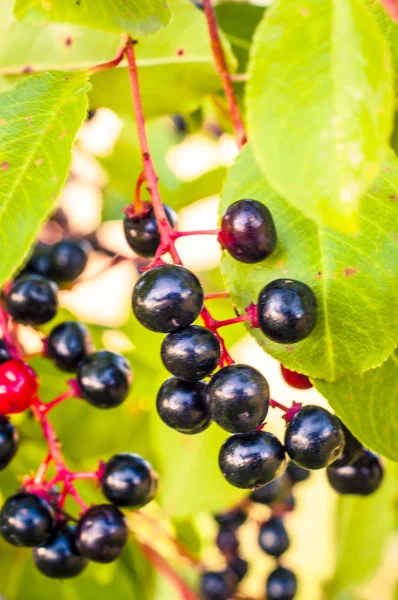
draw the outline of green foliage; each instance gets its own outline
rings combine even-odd
[[[278,0],[267,12],[256,33],[251,55],[247,99],[249,132],[256,158],[269,182],[292,204],[309,217],[343,232],[354,232],[358,230],[360,198],[377,175],[385,158],[392,125],[394,102],[392,70],[387,46],[374,19],[359,0],[309,0],[299,5],[293,0]]]
[[[398,434],[398,389],[397,385],[398,365],[398,353],[396,350],[387,361],[378,368],[356,375],[349,374],[333,384],[322,381],[314,380],[315,385],[348,427],[361,441],[365,446],[393,460],[398,460],[397,438]]]
[[[0,96],[0,218],[1,226],[0,251],[3,258],[0,269],[0,281],[4,282],[19,266],[38,233],[40,226],[50,211],[67,176],[71,155],[71,147],[77,130],[86,115],[86,93],[88,89],[85,72],[70,74],[63,72],[52,72],[22,80],[14,90],[3,92]]]
[[[398,24],[388,16],[383,7],[382,4],[374,0],[365,0],[365,4],[374,18],[388,43],[390,50],[395,76],[395,91],[398,92],[398,80],[397,76],[398,72]]]
[[[230,171],[225,186],[220,210],[221,215],[228,205],[240,198],[255,198],[268,206],[274,218],[278,235],[278,244],[274,253],[261,264],[247,265],[236,261],[225,253],[221,264],[227,286],[240,310],[256,300],[259,292],[266,283],[277,278],[292,278],[307,282],[315,292],[318,302],[317,326],[308,338],[290,347],[267,340],[258,328],[250,331],[266,350],[288,367],[317,378],[334,381],[346,373],[357,373],[380,365],[391,353],[396,346],[397,328],[396,311],[390,310],[396,305],[397,284],[396,286],[398,251],[395,236],[397,228],[397,204],[395,197],[398,173],[398,164],[392,155],[376,183],[361,203],[359,233],[354,238],[316,224],[276,194],[264,178],[252,157],[250,148],[245,148]]]
[[[395,505],[398,489],[396,464],[387,463],[385,478],[381,487],[375,494],[369,497],[341,497],[338,502],[335,537],[336,541],[336,564],[333,577],[326,587],[326,600],[349,600],[357,597],[354,593],[358,586],[367,582],[371,577],[378,567],[389,536],[394,530],[396,519],[395,513],[396,509]]]
[[[170,17],[170,12],[163,0],[103,0],[99,3],[95,0],[76,1],[72,2],[65,0],[15,0],[15,13],[18,18],[24,18],[26,14],[39,12],[43,17],[56,21],[77,23],[96,29],[122,33],[126,32],[133,36],[141,36],[154,32],[167,23]]]

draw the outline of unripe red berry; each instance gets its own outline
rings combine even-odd
[[[313,386],[308,377],[305,375],[288,369],[281,364],[281,369],[282,375],[286,383],[292,387],[297,389],[304,390],[312,388]]]
[[[18,413],[24,411],[31,406],[37,392],[38,386],[36,374],[31,367],[22,361],[14,359],[0,365],[0,413],[5,414]]]

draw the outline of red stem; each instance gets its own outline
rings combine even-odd
[[[135,188],[135,199],[134,210],[135,214],[139,214],[141,212],[143,204],[142,202],[141,195],[141,188],[146,179],[145,174],[144,172],[141,172],[137,180]]]
[[[205,300],[219,299],[224,298],[230,298],[230,292],[215,292],[217,293],[213,293],[205,294]]]
[[[217,235],[221,234],[219,229],[216,230],[198,230],[190,231],[178,232],[174,232],[173,236],[175,240],[176,239],[183,237],[199,235]]]
[[[123,39],[119,49],[116,57],[110,61],[91,67],[88,71],[88,75],[91,76],[99,72],[109,70],[118,66],[122,61],[125,54],[126,48],[126,42],[123,35]]]
[[[208,24],[208,28],[211,40],[213,55],[218,73],[222,81],[224,91],[229,107],[234,127],[236,141],[239,149],[245,144],[247,140],[245,129],[237,100],[231,80],[219,33],[215,14],[211,0],[203,0],[203,5]]]

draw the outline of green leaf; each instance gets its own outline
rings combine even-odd
[[[99,3],[95,0],[74,1],[64,0],[16,0],[14,12],[20,20],[33,11],[38,11],[47,18],[56,21],[77,23],[91,28],[114,32],[127,33],[133,36],[140,36],[155,32],[161,27],[166,24],[170,18],[170,11],[163,0],[103,0]]]
[[[336,564],[333,577],[326,587],[326,600],[348,600],[357,589],[361,585],[368,581],[379,566],[388,537],[394,531],[395,509],[395,503],[398,490],[396,465],[389,463],[386,466],[385,478],[381,487],[376,493],[366,498],[353,496],[341,497],[338,501],[336,520]]]
[[[19,266],[36,236],[43,221],[49,213],[66,178],[71,156],[71,147],[77,130],[86,115],[86,92],[88,88],[85,72],[68,73],[62,72],[52,72],[31,77],[19,83],[14,89],[0,93],[0,222],[1,226],[0,249],[2,260],[0,268],[0,283],[4,282]]]
[[[249,136],[252,141],[255,156],[271,185],[292,204],[317,221],[343,232],[352,233],[358,229],[360,199],[379,172],[385,158],[392,126],[394,104],[393,77],[387,45],[376,23],[360,0],[307,0],[299,4],[293,0],[278,0],[267,12],[256,33],[251,56],[247,97]]]
[[[395,87],[396,95],[398,92],[398,24],[387,15],[381,3],[377,0],[365,0],[365,5],[376,21],[385,38],[389,45],[395,76]]]
[[[398,432],[398,350],[386,361],[379,368],[370,370],[358,375],[348,375],[333,384],[317,380],[313,381],[315,386],[328,401],[332,407],[347,426],[360,440],[365,446],[393,460],[398,461],[398,448],[397,444]]]
[[[269,258],[257,265],[248,265],[235,261],[226,252],[221,262],[227,289],[231,291],[235,302],[240,310],[256,300],[261,289],[272,280],[286,277],[303,281],[314,290],[318,303],[317,325],[307,340],[288,346],[271,342],[257,328],[250,331],[265,350],[288,367],[317,378],[333,381],[350,372],[357,373],[380,365],[395,349],[398,329],[398,312],[392,308],[397,305],[397,277],[398,247],[396,233],[398,229],[398,205],[396,192],[398,184],[398,161],[392,154],[375,185],[361,201],[359,232],[355,237],[341,234],[331,229],[317,225],[276,194],[264,178],[252,157],[251,148],[246,147],[228,174],[220,209],[222,215],[228,205],[240,198],[255,198],[268,206],[274,219],[278,236],[277,248]]]

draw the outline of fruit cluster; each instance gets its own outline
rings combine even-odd
[[[208,428],[213,421],[231,434],[220,448],[219,463],[222,474],[235,487],[254,490],[250,500],[272,506],[272,517],[260,527],[259,544],[266,553],[278,558],[288,549],[289,541],[282,519],[284,510],[292,504],[291,488],[298,482],[309,476],[308,470],[327,468],[327,477],[332,487],[341,494],[370,494],[379,487],[384,472],[378,457],[364,449],[338,418],[322,407],[294,403],[289,408],[272,399],[268,383],[264,376],[250,365],[233,363],[219,332],[220,327],[245,321],[252,327],[259,327],[266,336],[275,342],[285,344],[297,343],[309,336],[316,325],[317,307],[316,298],[310,287],[303,282],[290,279],[279,279],[269,283],[261,290],[256,302],[247,307],[244,315],[224,321],[216,321],[205,306],[206,297],[197,276],[180,264],[173,242],[182,234],[177,233],[175,214],[164,206],[165,218],[161,222],[153,209],[146,207],[137,215],[132,208],[124,219],[126,239],[135,252],[142,256],[154,258],[138,279],[133,292],[132,304],[134,314],[141,324],[152,331],[166,334],[161,347],[162,361],[171,375],[160,388],[156,402],[158,414],[165,424],[183,434],[197,434]],[[246,263],[256,263],[264,260],[276,249],[277,235],[272,216],[263,204],[255,200],[244,199],[234,203],[227,209],[217,232],[192,232],[192,234],[217,233],[220,244],[234,259]],[[207,572],[202,577],[202,596],[208,600],[228,600],[245,574],[248,565],[237,555],[238,545],[235,533],[241,512],[222,522],[217,542],[227,561],[227,569],[221,573]],[[279,565],[267,580],[267,599],[272,600],[292,600],[296,593],[296,576],[289,570]],[[263,429],[269,407],[281,409],[285,413],[286,429],[283,445],[275,435]],[[282,374],[289,384],[299,389],[311,388],[311,383],[307,377],[282,367]],[[163,263],[162,256],[168,250],[176,264]],[[291,495],[280,502],[281,491]],[[193,324],[200,315],[204,326]],[[291,461],[286,469],[286,456]]]
[[[60,370],[76,375],[68,383],[68,391],[46,404],[38,398],[39,384],[37,375],[27,363],[15,332],[17,324],[36,326],[46,323],[54,317],[58,309],[57,283],[71,282],[82,274],[87,262],[89,246],[83,241],[65,240],[51,246],[38,245],[21,273],[4,291],[1,318],[3,338],[0,342],[0,469],[6,468],[18,450],[19,436],[8,415],[31,409],[41,427],[48,446],[48,454],[33,477],[25,476],[21,489],[4,503],[0,513],[0,534],[10,544],[32,548],[34,561],[38,569],[46,576],[60,579],[73,577],[81,573],[90,560],[102,563],[111,562],[119,556],[128,538],[127,522],[121,508],[137,509],[153,499],[157,489],[158,477],[151,465],[136,453],[122,453],[112,456],[106,463],[101,461],[96,472],[72,472],[66,466],[56,434],[48,418],[48,413],[61,402],[73,397],[83,399],[97,408],[108,409],[120,405],[127,397],[132,381],[132,372],[129,364],[123,356],[107,351],[95,352],[88,328],[79,322],[68,321],[57,324],[43,341],[42,355],[52,361]],[[108,503],[88,507],[77,491],[74,482],[85,479],[94,481],[100,488]],[[64,506],[68,497],[73,498],[81,509],[77,519],[65,512]]]

